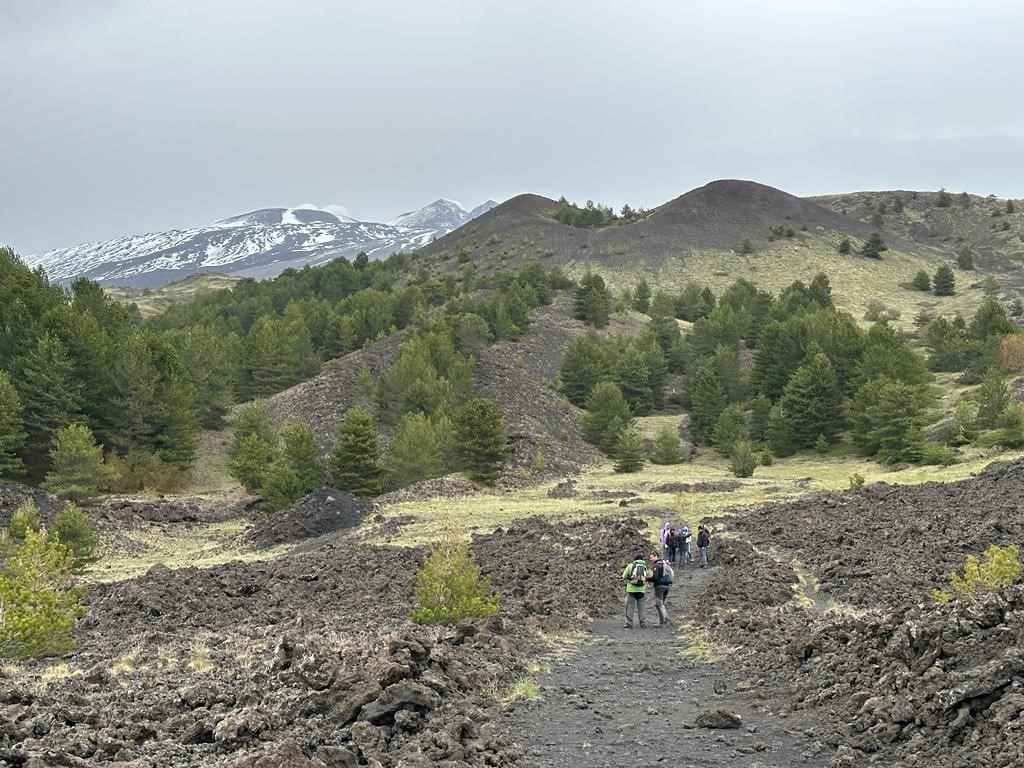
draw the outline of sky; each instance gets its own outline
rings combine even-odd
[[[520,0],[499,4],[482,0],[306,0],[294,3],[265,0],[0,0],[0,240],[24,254],[123,235],[197,226],[262,206],[339,205],[361,220],[385,221],[444,196],[469,206],[526,192],[650,208],[717,178],[749,178],[801,195],[872,189],[939,189],[1024,198],[1024,99],[1020,99],[1024,2],[784,0],[778,2],[698,0]]]

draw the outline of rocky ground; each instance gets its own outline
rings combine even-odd
[[[938,604],[929,597],[967,557],[991,544],[1019,544],[1024,533],[1024,461],[989,468],[966,482],[900,487],[874,485],[853,493],[824,493],[733,512],[713,521],[712,569],[682,572],[670,600],[678,629],[627,632],[618,626],[623,562],[648,543],[644,522],[619,507],[581,527],[531,518],[473,540],[483,568],[503,597],[501,616],[439,630],[410,623],[414,576],[425,550],[366,545],[361,534],[376,518],[324,490],[287,511],[285,519],[315,537],[273,560],[174,570],[157,565],[141,578],[90,587],[75,651],[66,657],[0,669],[0,764],[19,766],[191,766],[324,768],[364,765],[383,768],[667,764],[761,766],[1024,766],[1024,585],[971,601]],[[189,500],[177,514],[161,499],[137,514],[187,522],[197,513]],[[510,705],[506,693],[524,677],[540,683],[540,700]],[[252,541],[279,544],[288,533],[265,523]],[[24,489],[0,489],[0,513],[9,514]],[[128,524],[131,507],[106,509],[107,524]]]
[[[1024,528],[1024,461],[987,468],[976,478],[955,483],[897,487],[875,485],[854,493],[817,494],[784,504],[766,505],[720,522],[727,530],[714,545],[722,574],[705,592],[699,607],[715,640],[739,649],[730,662],[767,686],[781,680],[793,709],[822,713],[824,726],[816,736],[822,747],[843,747],[842,765],[957,766],[1024,766],[1024,586],[1019,584],[979,599],[938,604],[930,597],[931,588],[948,586],[949,573],[962,567],[968,553],[981,553],[990,544],[1020,544]]]
[[[620,615],[592,623],[576,651],[556,664],[540,687],[540,699],[523,702],[503,711],[502,719],[510,736],[523,750],[522,764],[542,768],[583,765],[599,768],[629,768],[645,765],[726,766],[770,768],[830,765],[830,750],[808,750],[808,734],[814,734],[815,718],[776,708],[771,696],[745,679],[736,677],[728,667],[690,652],[701,620],[695,615],[698,599],[715,569],[701,570],[692,565],[677,570],[677,582],[670,591],[668,605],[674,625],[660,629],[652,605],[648,606],[647,629],[625,629]]]

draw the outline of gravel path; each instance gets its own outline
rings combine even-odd
[[[680,653],[688,646],[686,633],[678,629],[674,620],[693,621],[692,608],[710,573],[692,566],[680,570],[667,602],[674,625],[660,629],[650,594],[646,629],[624,629],[621,615],[595,621],[576,651],[553,666],[550,674],[541,676],[541,698],[519,704],[504,712],[507,733],[524,748],[523,765],[533,768],[563,768],[576,765],[598,768],[630,768],[655,764],[690,766],[731,766],[755,768],[824,767],[833,764],[825,755],[811,756],[805,724],[783,710],[781,701],[730,676],[727,666]],[[739,728],[709,729],[694,724],[708,710],[721,710],[741,717]]]

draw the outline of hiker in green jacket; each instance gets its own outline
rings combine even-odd
[[[623,569],[622,578],[626,584],[626,613],[625,628],[633,628],[635,608],[641,629],[645,627],[645,595],[647,576],[647,565],[641,552]]]

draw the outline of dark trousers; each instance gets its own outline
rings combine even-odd
[[[655,586],[654,590],[655,596],[655,606],[659,616],[659,624],[667,624],[669,620],[667,609],[665,604],[669,590],[669,586]]]
[[[645,627],[645,611],[646,601],[644,592],[626,592],[626,626],[633,626],[633,615],[635,610],[638,615],[639,625]]]

